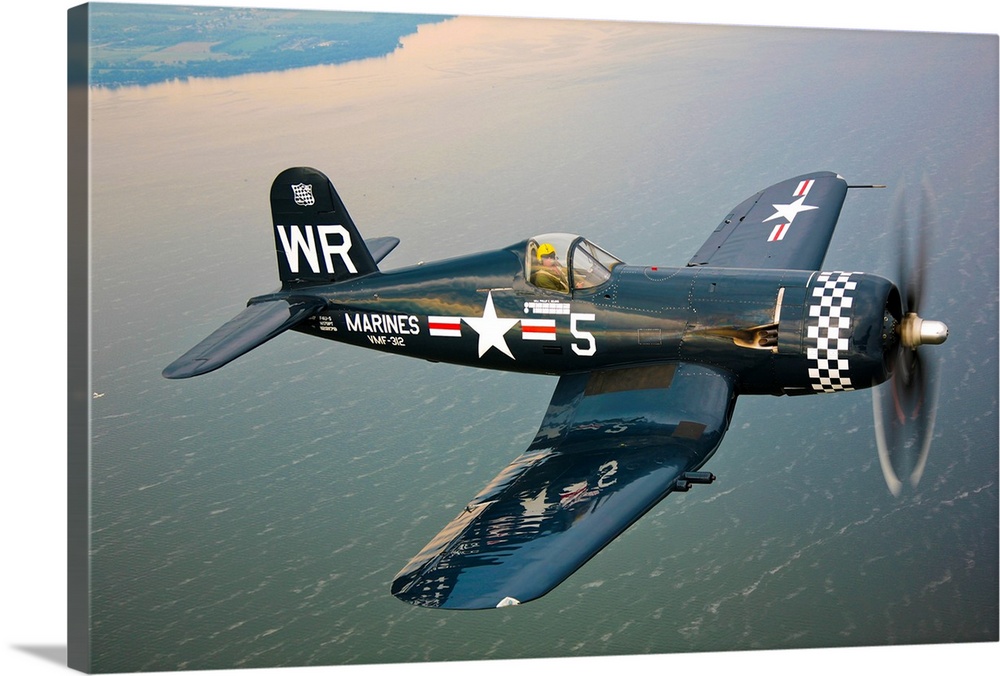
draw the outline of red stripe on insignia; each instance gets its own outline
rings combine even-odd
[[[428,318],[428,328],[430,336],[443,337],[461,337],[461,318],[456,318],[432,316]]]
[[[787,232],[789,224],[787,223],[783,223],[775,226],[767,240],[769,242],[779,241],[782,240]]]
[[[556,333],[555,320],[549,319],[521,319],[521,334],[523,339],[528,340],[556,340]]]
[[[811,180],[802,181],[799,185],[793,196],[798,197],[807,195],[815,181],[815,179],[809,179]]]

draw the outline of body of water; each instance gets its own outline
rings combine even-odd
[[[92,416],[93,659],[99,672],[622,654],[997,640],[997,295],[997,58],[996,37],[463,18],[423,27],[389,57],[331,67],[91,92],[92,202]],[[708,467],[720,480],[686,494],[670,496],[556,590],[536,602],[497,612],[446,612],[407,606],[388,593],[393,575],[532,440],[556,380],[467,369],[369,352],[289,332],[209,376],[183,381],[162,379],[161,368],[241,310],[247,298],[278,286],[267,192],[275,174],[301,164],[329,174],[364,236],[400,236],[383,269],[503,246],[540,232],[578,231],[630,263],[684,265],[732,206],[773,182],[812,170],[836,170],[853,183],[887,183],[890,190],[850,192],[824,267],[895,275],[892,190],[930,180],[941,216],[931,252],[926,314],[948,322],[952,337],[933,354],[942,361],[937,436],[920,488],[893,499],[885,487],[876,456],[868,391],[800,398],[745,397],[739,401],[730,432]]]

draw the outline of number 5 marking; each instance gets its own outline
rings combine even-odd
[[[573,336],[585,342],[588,346],[582,347],[574,342],[571,347],[575,354],[582,356],[593,356],[596,352],[596,342],[594,336],[589,332],[578,330],[577,321],[595,321],[595,315],[590,313],[571,313],[570,318],[570,329]]]

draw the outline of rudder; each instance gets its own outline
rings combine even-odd
[[[330,283],[377,271],[377,265],[330,180],[320,171],[307,167],[294,167],[281,172],[273,182],[270,195],[279,276],[283,285]]]

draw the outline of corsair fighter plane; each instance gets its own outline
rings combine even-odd
[[[906,381],[891,385],[887,411],[903,421],[921,402],[912,367],[920,344],[944,342],[947,326],[917,316],[915,299],[885,278],[861,272],[820,270],[849,186],[835,173],[818,172],[782,181],[754,195],[730,211],[685,267],[628,265],[586,238],[568,233],[543,233],[501,249],[383,272],[377,266],[400,241],[389,236],[363,240],[328,177],[311,168],[291,168],[276,177],[270,195],[281,289],[249,300],[247,308],[162,371],[167,378],[185,378],[211,372],[289,329],[349,344],[433,361],[557,376],[554,392],[534,440],[397,574],[391,592],[404,601],[427,607],[471,609],[515,605],[540,597],[559,584],[671,492],[716,479],[702,468],[722,442],[739,395],[807,395],[868,388],[891,379],[897,365],[907,365]]]

